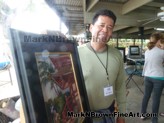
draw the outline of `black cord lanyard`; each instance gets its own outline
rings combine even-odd
[[[104,68],[106,72],[108,82],[109,81],[109,77],[108,74],[109,76],[108,71],[108,45],[107,48],[107,53],[106,62],[106,66],[105,66],[95,51],[92,47],[91,44],[90,46],[98,59]]]

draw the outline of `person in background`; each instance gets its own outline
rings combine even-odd
[[[147,118],[146,116],[148,103],[152,92],[153,92],[152,103],[152,113],[156,115],[155,117],[152,117],[152,123],[158,123],[158,115],[160,103],[160,100],[162,92],[164,85],[164,69],[163,65],[164,59],[164,49],[161,48],[161,44],[163,44],[164,42],[164,34],[159,32],[155,32],[157,33],[153,33],[150,37],[150,41],[147,46],[148,46],[148,50],[145,53],[145,62],[143,70],[144,82],[145,89],[144,92],[144,96],[142,102],[141,113],[143,114],[141,117],[143,120]]]
[[[158,47],[164,50],[164,41],[162,42],[163,41],[159,41],[157,45],[158,45]],[[162,112],[161,111],[160,116],[164,117],[164,113]],[[164,60],[163,62],[163,68],[164,66]]]
[[[114,109],[114,100],[116,100],[118,107],[119,114],[120,113],[125,113],[126,111],[126,93],[125,78],[125,74],[123,60],[121,54],[116,48],[112,48],[111,46],[107,45],[107,43],[112,36],[113,29],[115,25],[116,19],[116,18],[115,14],[111,11],[106,9],[102,9],[97,12],[94,16],[92,22],[90,26],[90,31],[92,35],[91,41],[78,47],[79,54],[83,73],[86,88],[90,107],[91,111],[93,111],[101,113],[109,113],[107,114],[113,113]],[[91,118],[93,119],[93,123],[115,123],[115,118],[113,117],[103,117],[101,118]],[[117,123],[125,123],[125,121],[124,117],[117,117],[116,119]]]

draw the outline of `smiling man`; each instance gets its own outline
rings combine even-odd
[[[82,45],[78,47],[79,54],[85,83],[86,88],[89,101],[90,109],[95,112],[110,114],[114,112],[114,101],[116,101],[118,105],[118,109],[119,113],[125,113],[126,109],[126,96],[125,77],[123,61],[121,54],[117,49],[110,47],[107,43],[110,39],[112,36],[113,29],[116,21],[116,17],[114,13],[112,11],[105,9],[101,10],[99,10],[94,16],[92,22],[90,26],[90,31],[92,35],[91,42]],[[93,118],[93,122],[96,123],[115,123],[115,118],[113,117],[101,117],[99,118]],[[125,123],[125,118],[123,117],[117,117],[117,123]]]

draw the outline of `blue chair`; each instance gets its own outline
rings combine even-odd
[[[141,77],[143,80],[143,74],[142,76],[143,71],[144,61],[137,61],[136,64],[136,70],[135,75]],[[142,83],[143,86],[144,82],[144,80]]]
[[[135,74],[138,76],[142,77],[143,68],[144,62],[145,61],[140,62],[142,61],[136,61],[135,65],[136,69],[135,67],[136,71]]]
[[[142,64],[141,63],[137,61],[137,63],[136,61],[134,66],[126,66],[125,69],[126,73],[128,76],[128,78],[126,80],[126,88],[131,80],[137,87],[141,92],[142,94],[143,92],[140,87],[139,87],[137,83],[133,78],[134,75],[142,77]]]
[[[10,81],[6,81],[2,80],[4,81],[0,80],[0,81],[5,82],[7,82],[5,84],[7,83],[10,82],[12,85],[12,79],[10,69],[11,65],[10,60],[7,56],[3,55],[1,55],[0,58],[0,71],[2,72],[6,70],[9,72],[10,80]],[[4,84],[1,84],[1,85],[5,85]]]
[[[10,65],[10,61],[3,61],[5,62],[0,62],[0,70],[4,70],[5,69]]]

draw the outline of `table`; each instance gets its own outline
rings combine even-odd
[[[127,59],[132,61],[136,63],[137,61],[142,62],[146,61],[145,60],[144,58],[133,58],[127,57]]]

